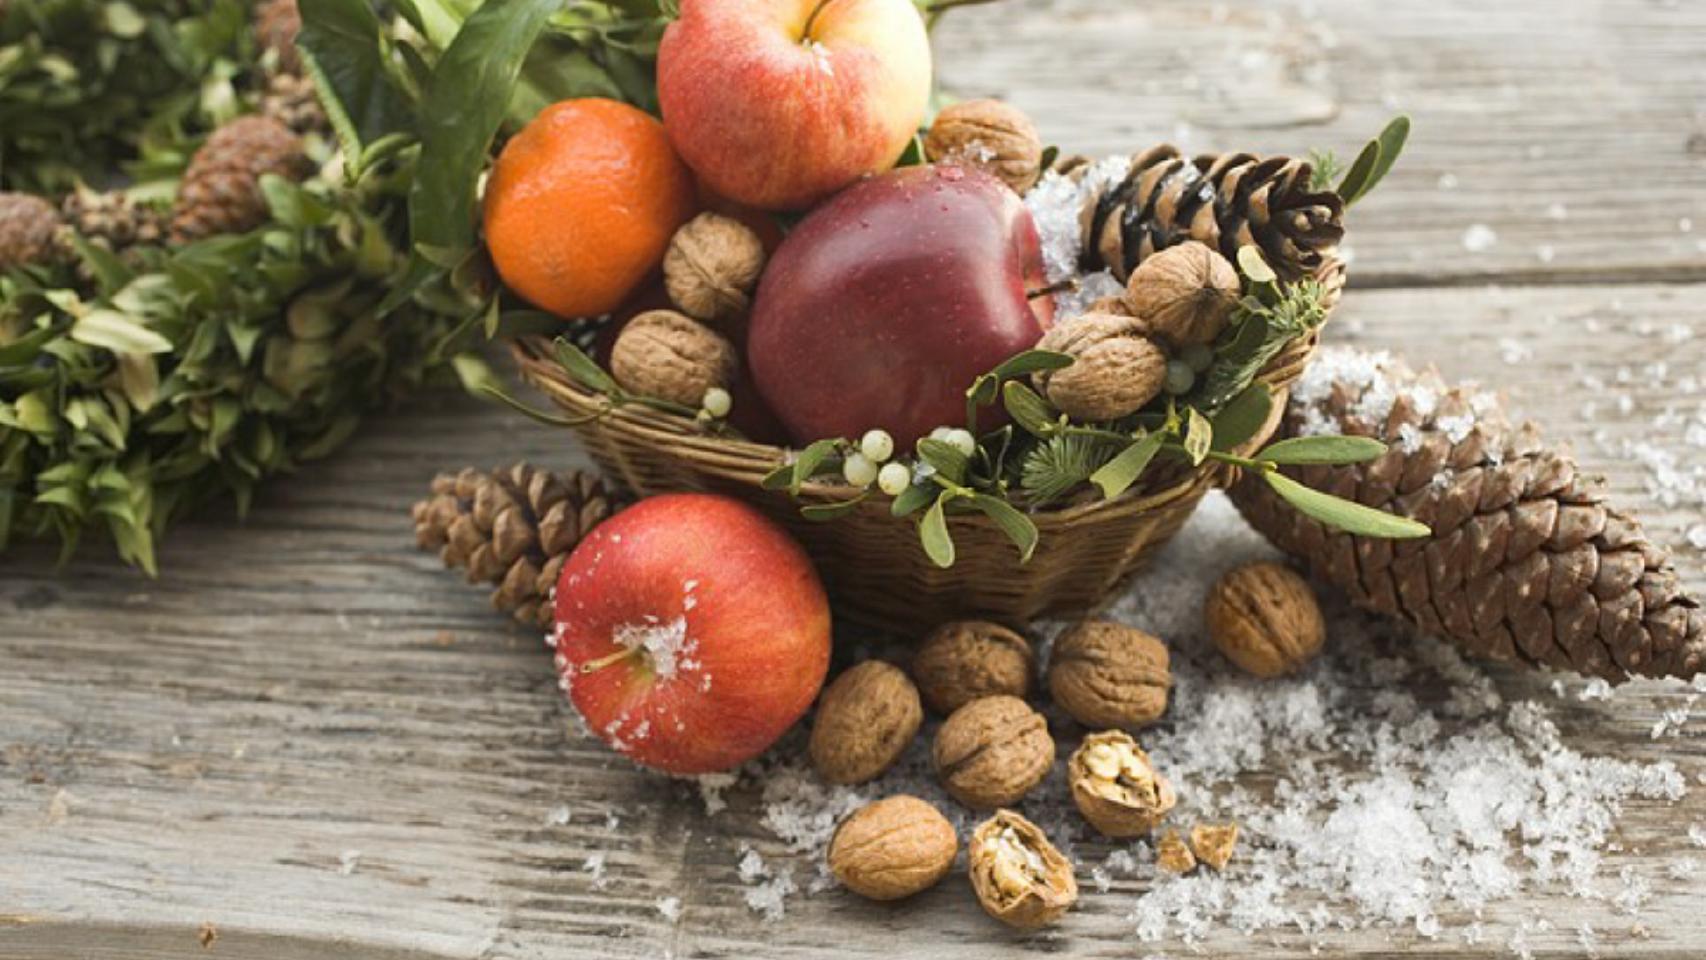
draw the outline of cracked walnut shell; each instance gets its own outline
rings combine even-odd
[[[1160,393],[1165,382],[1168,359],[1165,353],[1147,337],[1144,319],[1110,312],[1084,314],[1053,327],[1038,341],[1037,348],[1072,355],[1074,364],[1059,370],[1039,372],[1032,377],[1037,388],[1058,410],[1079,421],[1106,421],[1122,418],[1143,408]]]
[[[1076,901],[1078,890],[1071,863],[1035,824],[1014,811],[1002,809],[975,829],[968,845],[968,874],[979,903],[990,916],[1018,929],[1035,929],[1058,920]]]
[[[1237,271],[1224,256],[1199,241],[1189,241],[1158,252],[1143,260],[1128,279],[1126,299],[1132,312],[1146,320],[1150,331],[1179,349],[1192,344],[1211,344],[1224,328],[1241,294]]]
[[[1094,729],[1117,728],[1134,731],[1155,721],[1165,712],[1171,681],[1168,650],[1160,640],[1141,630],[1110,621],[1084,621],[1067,629],[1054,643],[1047,679],[1053,701],[1081,724]]]
[[[1023,636],[1001,625],[985,621],[965,620],[943,624],[930,634],[913,657],[912,673],[925,704],[938,713],[948,715],[973,699],[1004,693],[1022,699],[1029,694],[1032,664],[1032,649]]]
[[[1199,824],[1193,827],[1189,836],[1189,843],[1196,860],[1209,866],[1217,871],[1224,869],[1233,854],[1239,834],[1239,826],[1235,823],[1220,824]]]
[[[737,355],[731,343],[716,332],[686,316],[669,310],[653,310],[635,316],[621,331],[611,352],[610,371],[619,385],[635,394],[664,400],[692,408],[698,408],[708,390],[714,387],[728,389],[737,369]]]
[[[1168,830],[1157,843],[1155,849],[1157,867],[1168,872],[1181,875],[1191,872],[1197,865],[1197,860],[1191,849],[1181,837],[1177,830]]]
[[[924,714],[917,689],[902,670],[884,661],[868,660],[846,670],[826,688],[820,698],[807,749],[815,768],[827,783],[852,785],[880,777],[900,756],[918,732]]]
[[[706,211],[698,215],[676,231],[666,252],[662,266],[666,290],[672,302],[688,316],[704,321],[723,320],[743,314],[749,309],[751,294],[763,270],[765,255],[763,243],[756,233],[738,220]]]
[[[1055,758],[1055,746],[1044,717],[1020,699],[1005,694],[977,699],[956,710],[937,731],[932,750],[934,766],[948,793],[964,805],[980,810],[1015,804],[1048,774]]]
[[[1040,177],[1043,148],[1039,134],[1029,117],[1011,105],[992,99],[976,99],[949,105],[940,112],[924,137],[925,154],[933,163],[950,162],[975,167],[996,176],[1017,193],[1025,194]]]
[[[1311,587],[1303,577],[1282,564],[1263,562],[1243,566],[1224,575],[1210,592],[1204,610],[1211,642],[1232,662],[1255,677],[1272,678],[1294,672],[1318,655],[1325,642],[1324,620]]]
[[[1154,768],[1148,756],[1131,736],[1122,731],[1112,730],[1089,735],[1069,759],[1067,773],[1074,802],[1085,819],[1102,834],[1115,838],[1128,838],[1148,834],[1163,820],[1176,803],[1176,794],[1170,782]]]
[[[951,868],[959,847],[954,827],[932,804],[904,793],[868,803],[851,814],[836,828],[827,852],[828,867],[837,880],[855,893],[873,900],[895,900],[916,894],[936,884]]]

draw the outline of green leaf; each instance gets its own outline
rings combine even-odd
[[[1100,488],[1105,498],[1111,499],[1125,492],[1142,474],[1161,447],[1167,436],[1164,431],[1153,431],[1129,446],[1112,460],[1092,474],[1090,481]]]
[[[907,516],[924,507],[940,494],[940,489],[933,484],[912,484],[891,502],[891,514],[896,517]]]
[[[565,338],[558,337],[553,344],[555,357],[568,375],[578,383],[595,392],[605,394],[615,394],[621,391],[612,377],[581,349]]]
[[[1197,466],[1201,464],[1212,447],[1213,437],[1213,426],[1195,407],[1188,408],[1186,431],[1183,440],[1183,447],[1193,466]]]
[[[1219,452],[1228,452],[1249,441],[1267,421],[1272,409],[1272,397],[1267,387],[1260,383],[1252,383],[1249,387],[1228,401],[1212,419],[1214,440],[1212,450]]]
[[[97,308],[89,311],[73,323],[69,331],[71,338],[81,343],[106,349],[118,353],[139,353],[150,354],[171,352],[173,344],[162,335],[144,326],[131,317],[112,309]]]
[[[797,496],[805,483],[817,472],[819,467],[837,450],[841,441],[837,439],[821,439],[810,444],[799,452],[793,464],[789,489],[792,494]]]
[[[259,185],[270,213],[274,219],[283,225],[298,229],[320,226],[328,222],[334,214],[333,208],[293,182],[276,174],[268,173],[260,178]]]
[[[1381,511],[1314,490],[1274,470],[1263,470],[1260,475],[1283,498],[1301,512],[1331,527],[1350,534],[1385,539],[1407,539],[1431,536],[1431,529],[1414,520]]]
[[[1367,437],[1333,435],[1296,437],[1279,441],[1265,448],[1257,455],[1256,459],[1277,464],[1328,464],[1339,465],[1363,463],[1381,457],[1388,449],[1383,442]]]
[[[1002,499],[991,495],[979,493],[972,498],[973,506],[982,512],[998,525],[1019,550],[1021,563],[1027,563],[1033,554],[1039,539],[1038,531],[1033,521],[1023,513]]]
[[[1016,423],[1028,433],[1038,437],[1046,437],[1055,432],[1058,426],[1054,409],[1038,394],[1023,382],[1015,380],[1006,383],[1003,387],[1003,399],[1005,408]]]
[[[768,490],[787,490],[791,485],[794,468],[792,463],[782,463],[764,476],[760,481],[761,488]]]
[[[1013,356],[996,367],[990,374],[1000,380],[1008,380],[1038,372],[1059,370],[1072,365],[1075,361],[1072,356],[1064,353],[1039,349],[1031,349]]]
[[[564,0],[488,0],[472,12],[438,61],[420,111],[422,149],[409,194],[410,229],[414,242],[453,251],[465,251],[474,247],[475,186],[493,140],[505,118],[523,63],[550,18],[562,8]]]
[[[944,441],[927,437],[919,440],[916,447],[919,458],[925,463],[932,467],[945,479],[957,485],[964,483],[969,466],[969,459],[956,448]]]
[[[297,0],[302,22],[296,42],[348,157],[360,158],[364,147],[386,135],[411,129],[415,109],[408,96],[398,87],[387,68],[380,23],[367,0]]]
[[[815,522],[825,522],[849,515],[856,511],[859,505],[868,498],[868,493],[862,493],[852,499],[802,506],[801,513],[805,519]]]
[[[1400,115],[1389,122],[1378,137],[1367,145],[1341,183],[1338,192],[1348,208],[1373,190],[1392,168],[1402,151],[1409,135],[1411,124],[1409,116]],[[1364,164],[1365,158],[1369,158],[1367,169],[1359,170]]]
[[[955,546],[947,527],[944,504],[951,494],[945,490],[932,504],[919,523],[920,540],[927,556],[937,567],[945,569],[953,566],[956,552]]]

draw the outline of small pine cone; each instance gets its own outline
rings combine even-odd
[[[1706,612],[1684,592],[1665,550],[1648,541],[1637,520],[1610,504],[1598,481],[1582,476],[1566,450],[1545,446],[1534,424],[1511,425],[1494,396],[1465,387],[1449,387],[1434,372],[1415,374],[1393,358],[1340,349],[1324,351],[1296,386],[1279,437],[1325,432],[1374,437],[1390,444],[1387,454],[1369,463],[1344,467],[1312,466],[1285,471],[1310,487],[1429,524],[1433,536],[1405,542],[1371,539],[1334,532],[1289,507],[1260,478],[1245,475],[1231,492],[1245,518],[1280,548],[1307,562],[1316,576],[1345,590],[1355,603],[1449,637],[1474,656],[1575,672],[1618,682],[1633,676],[1692,676],[1706,666]]]
[[[518,621],[545,629],[554,619],[550,596],[564,561],[589,530],[615,512],[614,500],[596,473],[579,469],[557,474],[519,463],[487,473],[469,467],[455,474],[440,474],[432,483],[432,495],[412,507],[418,545],[423,549],[436,549],[447,568],[465,570],[469,582],[496,585],[491,600],[497,609],[511,612]]]
[[[258,184],[262,175],[272,173],[299,181],[313,169],[298,138],[278,120],[265,116],[251,115],[237,118],[218,128],[195,154],[181,181],[171,223],[171,240],[178,245],[217,234],[245,232],[264,223],[268,210]]]
[[[303,67],[294,42],[302,24],[297,0],[265,0],[255,10],[253,24],[254,32],[262,52],[273,56],[278,73],[300,74]]]
[[[0,270],[52,262],[60,258],[61,249],[56,239],[62,222],[58,212],[50,202],[30,194],[0,191]]]
[[[1207,154],[1187,159],[1172,145],[1162,145],[1135,156],[1126,178],[1088,199],[1081,213],[1083,236],[1082,266],[1085,270],[1108,269],[1123,283],[1142,260],[1157,251],[1191,239],[1207,244],[1235,263],[1239,247],[1256,244],[1272,268],[1284,279],[1316,276],[1325,265],[1337,260],[1336,250],[1343,233],[1343,201],[1335,192],[1310,190],[1313,169],[1307,161],[1280,156],[1262,158],[1247,153]]]
[[[150,206],[136,204],[122,191],[97,191],[84,187],[80,187],[62,201],[61,210],[66,228],[112,251],[119,252],[137,244],[158,244],[165,238],[167,225],[160,211]]]
[[[267,91],[262,100],[261,113],[275,119],[299,135],[329,132],[330,124],[320,102],[312,80],[302,75],[281,73],[269,78]]]

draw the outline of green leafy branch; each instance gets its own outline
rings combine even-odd
[[[1400,115],[1391,120],[1378,136],[1366,144],[1347,169],[1331,150],[1311,150],[1310,159],[1312,168],[1310,186],[1313,191],[1331,191],[1338,194],[1347,208],[1372,191],[1391,169],[1402,152],[1411,128],[1409,116]],[[1343,174],[1336,187],[1332,183]]]

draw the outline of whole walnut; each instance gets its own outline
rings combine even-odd
[[[819,776],[833,784],[858,784],[877,778],[895,762],[917,734],[924,714],[917,689],[901,669],[883,661],[869,660],[847,669],[826,688],[820,698],[807,749]]]
[[[1194,344],[1209,344],[1222,332],[1240,296],[1239,276],[1231,263],[1217,251],[1199,241],[1189,241],[1160,251],[1143,260],[1129,277],[1126,298],[1131,311],[1148,322],[1150,331],[1178,348]]]
[[[1031,647],[1023,636],[1001,625],[985,621],[966,620],[943,624],[930,634],[914,655],[912,673],[925,704],[934,711],[947,715],[974,699],[1005,693],[1023,699],[1029,694],[1033,656]]]
[[[1233,663],[1257,677],[1272,678],[1296,671],[1319,654],[1325,642],[1325,624],[1312,589],[1303,577],[1282,564],[1263,562],[1240,567],[1223,576],[1210,591],[1204,611],[1211,641]]]
[[[949,795],[969,807],[984,810],[1016,803],[1046,776],[1054,761],[1055,746],[1043,716],[1017,697],[1000,695],[977,699],[956,710],[939,729],[933,744],[933,763]]]
[[[1015,928],[1030,930],[1054,922],[1075,903],[1078,890],[1071,863],[1034,823],[1012,810],[1001,810],[974,830],[968,846],[968,874],[978,901],[989,915]]]
[[[1115,420],[1140,410],[1160,393],[1166,380],[1167,355],[1146,336],[1145,322],[1139,318],[1115,313],[1086,313],[1051,328],[1038,342],[1037,348],[1071,355],[1076,360],[1070,367],[1033,374],[1033,382],[1054,406],[1073,419],[1083,421]]]
[[[957,834],[949,821],[932,804],[911,795],[895,795],[869,803],[850,814],[836,829],[827,852],[828,867],[839,882],[857,894],[875,900],[895,900],[916,894],[936,884],[951,868],[958,850]]]
[[[998,100],[978,99],[951,104],[939,113],[924,137],[925,154],[933,163],[955,162],[980,168],[994,175],[1020,194],[1027,192],[1040,177],[1043,146],[1034,124],[1022,111]]]
[[[750,305],[750,296],[764,267],[765,253],[762,241],[750,228],[735,219],[704,211],[675,231],[663,261],[664,285],[670,298],[684,314],[703,321],[723,320],[744,314]]]
[[[1152,723],[1164,713],[1171,684],[1168,649],[1159,639],[1135,628],[1107,620],[1079,622],[1060,635],[1053,647],[1047,679],[1053,701],[1085,727],[1135,730]]]
[[[1115,838],[1129,838],[1150,833],[1176,804],[1176,794],[1169,781],[1154,769],[1148,756],[1130,735],[1114,729],[1088,736],[1069,759],[1067,773],[1074,802],[1087,821],[1104,835]]]
[[[710,388],[729,388],[737,370],[737,354],[731,343],[713,330],[684,315],[668,310],[652,310],[634,317],[620,332],[611,353],[611,373],[619,385],[633,393],[697,408]]]

